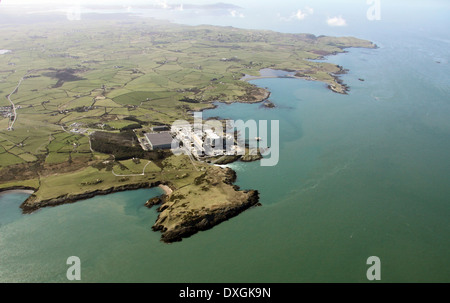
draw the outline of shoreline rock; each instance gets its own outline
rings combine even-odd
[[[277,106],[272,102],[269,100],[267,100],[261,105],[265,108],[270,108],[268,109],[274,108]]]

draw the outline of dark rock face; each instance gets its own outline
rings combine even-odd
[[[159,205],[163,203],[166,196],[164,195],[161,196],[152,198],[148,200],[145,204],[146,207],[151,208],[156,205]]]
[[[230,185],[237,181],[237,175],[235,171],[230,168],[226,168],[225,171],[225,176],[226,176],[223,182]]]
[[[5,191],[16,190],[29,190],[36,191],[36,188],[31,187],[27,186],[13,186],[9,187],[0,189],[0,193]]]
[[[240,159],[240,156],[236,155],[225,155],[214,161],[213,162],[214,164],[221,165],[229,164],[234,162]]]

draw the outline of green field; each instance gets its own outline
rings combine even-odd
[[[175,186],[179,187],[193,183],[194,178],[199,176],[203,172],[199,171],[193,172],[192,165],[187,157],[183,156],[178,157],[172,156],[165,160],[166,167],[162,169],[154,163],[147,165],[144,175],[138,175],[134,176],[133,174],[141,174],[148,161],[140,159],[140,163],[135,164],[132,159],[115,163],[112,170],[106,168],[100,169],[91,166],[70,173],[53,175],[40,178],[40,185],[39,189],[35,194],[37,198],[43,200],[61,196],[67,194],[79,194],[87,191],[107,189],[111,187],[142,182],[153,182],[157,181],[170,182]],[[35,180],[27,183],[21,182],[17,182],[17,184],[22,184],[37,188]],[[114,175],[113,170],[118,176]],[[12,182],[7,184],[11,186]],[[206,166],[204,164],[198,166]]]
[[[115,165],[113,169],[116,174],[121,175],[127,175],[142,174],[144,171],[144,174],[153,174],[161,172],[161,168],[154,163],[150,161],[141,159],[129,159],[131,160],[117,161],[117,165]]]

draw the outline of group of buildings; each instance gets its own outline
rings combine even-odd
[[[145,136],[146,141],[144,145],[148,145],[148,149],[154,150],[159,149],[172,149],[172,142],[174,142],[176,146],[182,149],[198,159],[208,157],[223,156],[225,153],[227,142],[231,142],[229,149],[229,153],[234,154],[239,154],[239,146],[235,145],[233,135],[227,134],[219,134],[210,129],[196,131],[192,129],[191,125],[180,125],[174,126],[170,129],[166,126],[162,127],[153,127],[151,133],[146,133]]]
[[[84,134],[88,132],[88,129],[84,127],[83,128],[84,124],[76,122],[74,123],[73,123],[69,126],[70,130],[70,132],[78,134]]]
[[[218,134],[210,129],[202,130],[193,130],[189,124],[188,126],[178,126],[172,127],[172,132],[175,137],[178,141],[180,146],[186,151],[195,157],[200,158],[210,156],[219,156],[224,154],[224,148],[226,144],[227,137],[222,134]]]
[[[12,116],[13,114],[12,115],[12,110],[11,106],[8,106],[4,107],[0,107],[0,115],[4,118],[8,118]]]

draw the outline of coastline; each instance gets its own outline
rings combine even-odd
[[[333,92],[341,94],[348,94],[350,87],[344,83],[338,75],[346,74],[348,71],[341,68],[340,72],[334,73],[328,73],[334,79],[334,83],[331,84],[326,81],[316,79],[306,75],[302,76],[297,76],[303,72],[299,70],[294,71],[292,75],[291,72],[292,71],[271,69],[270,70],[275,72],[279,71],[286,72],[289,74],[283,75],[267,75],[255,76],[245,75],[239,80],[248,82],[251,81],[261,79],[282,78],[295,79],[320,82],[324,83],[327,87],[327,88]],[[267,97],[259,101],[253,103],[259,103],[268,100],[270,96],[270,91]],[[340,85],[341,89],[338,89]]]
[[[155,205],[160,205],[157,210],[159,214],[157,220],[153,223],[152,230],[156,232],[161,232],[161,241],[165,243],[178,242],[195,234],[200,231],[208,230],[221,223],[236,216],[254,206],[260,206],[259,199],[259,192],[255,190],[242,190],[235,184],[236,178],[236,172],[230,168],[224,168],[209,164],[206,169],[188,186],[177,187],[169,182],[165,181],[145,182],[140,182],[117,186],[113,186],[103,190],[92,190],[75,194],[64,194],[59,196],[41,200],[34,194],[37,190],[24,187],[6,188],[2,189],[0,193],[21,192],[31,195],[19,206],[23,214],[30,214],[42,208],[69,204],[88,199],[98,196],[138,189],[159,187],[165,192],[161,195],[150,199],[143,205],[149,208]]]
[[[275,78],[285,78],[298,79],[310,81],[317,81],[326,84],[327,88],[333,92],[346,95],[350,91],[350,87],[346,84],[343,81],[340,77],[340,75],[347,74],[348,70],[339,65],[332,64],[340,70],[336,72],[326,72],[333,79],[332,84],[326,80],[317,79],[307,74],[302,74],[306,71],[302,70],[281,69],[263,68],[259,70],[260,76],[254,76],[246,74],[243,74],[243,77],[239,80],[247,82],[254,80],[262,79]],[[341,53],[348,53],[347,49],[356,48],[377,49],[381,48],[376,44],[371,41],[371,46],[355,46],[341,47],[341,52],[333,51],[335,52],[321,54],[318,58],[313,60],[326,60],[330,56],[334,56]],[[269,91],[269,96],[262,101],[266,100],[271,96]]]
[[[96,196],[104,195],[131,190],[135,190],[145,188],[153,188],[158,186],[163,183],[159,181],[153,183],[147,182],[143,182],[112,187],[104,190],[99,190],[89,191],[82,193],[73,195],[67,194],[52,198],[38,201],[36,196],[33,194],[19,206],[24,214],[30,214],[42,208],[47,207],[53,207],[66,204],[70,204],[78,201],[92,198]]]

